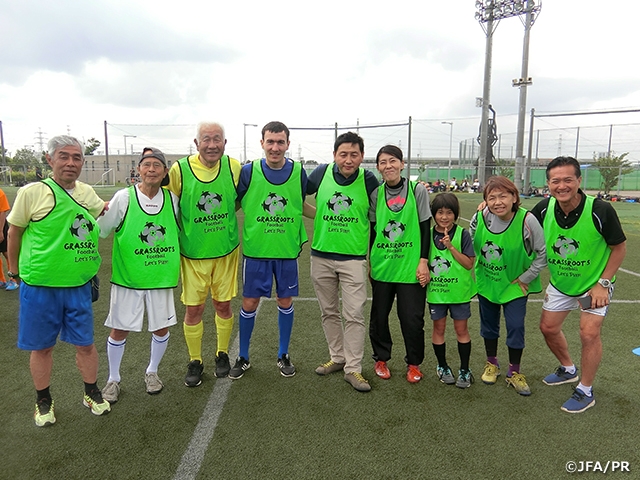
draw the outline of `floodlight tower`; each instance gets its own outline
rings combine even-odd
[[[522,74],[521,78],[514,82],[514,86],[520,86],[520,104],[518,124],[518,138],[517,143],[521,147],[516,149],[516,184],[522,190],[522,167],[524,163],[523,149],[524,119],[526,104],[526,86],[531,83],[528,73],[528,47],[529,43],[528,36],[530,28],[540,10],[541,0],[537,0],[537,6],[535,0],[476,0],[476,12],[475,17],[485,31],[486,37],[485,65],[483,87],[481,128],[480,135],[480,151],[478,163],[478,179],[484,185],[485,177],[486,160],[492,158],[491,146],[488,140],[488,124],[490,101],[492,46],[493,34],[500,20],[506,18],[526,14],[525,27],[525,44],[524,48]]]

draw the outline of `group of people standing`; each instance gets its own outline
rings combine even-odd
[[[84,162],[82,145],[73,137],[61,136],[49,140],[47,159],[54,176],[21,189],[9,218],[9,277],[21,279],[18,347],[31,351],[31,373],[37,393],[34,421],[39,427],[56,422],[50,386],[52,351],[58,337],[76,346],[78,367],[85,383],[84,404],[96,415],[106,414],[121,395],[120,367],[129,331],[142,331],[145,306],[151,338],[150,359],[144,375],[147,393],[156,394],[164,388],[157,371],[168,344],[170,327],[177,323],[172,290],[182,281],[181,300],[186,307],[183,329],[189,357],[184,384],[195,388],[202,383],[205,363],[202,346],[205,304],[212,298],[217,339],[213,375],[238,380],[250,369],[250,344],[261,297],[271,297],[275,279],[279,334],[276,364],[281,376],[292,377],[297,372],[288,350],[294,321],[294,297],[298,295],[298,258],[307,239],[302,216],[314,219],[311,253],[311,277],[320,308],[330,358],[314,370],[319,376],[340,372],[355,391],[368,392],[372,387],[362,374],[366,329],[364,314],[369,279],[373,293],[369,330],[377,377],[390,379],[391,337],[388,318],[395,298],[406,351],[406,379],[412,383],[420,382],[425,351],[424,316],[427,301],[433,325],[432,342],[438,365],[436,371],[441,382],[467,388],[475,381],[469,365],[471,341],[467,325],[471,298],[478,292],[487,361],[481,380],[494,384],[501,371],[497,357],[501,306],[506,320],[509,365],[506,382],[523,396],[531,393],[520,367],[524,343],[524,319],[528,293],[540,291],[539,272],[549,262],[552,277],[543,308],[541,330],[561,366],[544,380],[549,385],[579,380],[561,329],[566,314],[589,295],[592,304],[582,306],[581,335],[583,342],[582,381],[563,409],[575,413],[595,404],[591,387],[601,352],[599,331],[611,297],[616,272],[624,256],[625,238],[613,208],[581,193],[579,163],[563,156],[550,163],[546,173],[554,198],[542,202],[530,214],[520,207],[516,187],[505,177],[490,178],[484,190],[485,208],[472,218],[470,233],[456,224],[461,208],[453,193],[437,194],[430,203],[426,187],[403,177],[403,151],[392,145],[382,146],[375,159],[384,183],[363,167],[364,141],[352,131],[335,138],[332,164],[318,166],[308,177],[301,165],[284,156],[290,145],[289,130],[282,122],[269,122],[262,130],[261,146],[265,157],[243,165],[225,154],[226,136],[220,123],[199,123],[194,141],[198,152],[175,162],[169,169],[162,151],[146,147],[138,160],[139,183],[117,192],[106,205],[90,187],[77,180]],[[98,355],[93,341],[92,280],[99,268],[98,238],[114,234],[107,348],[109,376],[102,391],[97,386]],[[242,246],[242,306],[238,315],[239,351],[232,366],[228,349],[235,320],[230,300],[237,295],[240,242]],[[456,379],[446,360],[445,333],[447,313],[453,318],[461,365]],[[241,236],[235,211],[241,207],[245,215]],[[305,201],[307,194],[316,196],[315,207]]]

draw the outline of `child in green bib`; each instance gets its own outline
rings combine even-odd
[[[475,254],[471,237],[468,232],[456,224],[460,210],[459,202],[457,196],[451,193],[441,193],[432,200],[431,207],[435,222],[430,237],[429,263],[430,279],[427,292],[430,314],[433,321],[432,344],[438,363],[436,373],[441,382],[455,385],[460,388],[467,388],[475,381],[469,365],[471,342],[467,324],[471,314],[470,301],[476,292],[475,283],[471,273],[475,260]],[[447,311],[454,321],[460,359],[460,368],[456,380],[446,360],[446,350],[445,335]]]

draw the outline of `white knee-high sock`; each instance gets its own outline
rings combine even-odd
[[[117,382],[121,382],[120,371],[120,367],[124,352],[126,343],[126,339],[122,340],[115,340],[108,336],[107,343],[107,353],[109,368],[109,375],[108,382],[114,381]]]
[[[157,372],[159,364],[165,353],[170,335],[168,332],[166,335],[162,337],[152,334],[151,344],[151,348],[150,361],[145,373]]]

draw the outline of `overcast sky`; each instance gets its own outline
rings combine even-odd
[[[11,152],[26,145],[36,145],[39,130],[45,139],[67,131],[82,139],[96,137],[104,143],[103,121],[109,122],[110,152],[124,151],[124,143],[138,151],[148,143],[172,153],[188,153],[197,121],[210,119],[222,122],[227,129],[228,153],[240,159],[243,154],[243,123],[262,125],[277,118],[292,127],[330,127],[336,122],[342,126],[401,123],[414,118],[413,154],[447,156],[451,129],[443,121],[453,122],[454,155],[459,142],[477,135],[481,109],[475,107],[475,98],[482,95],[486,35],[474,17],[476,0],[455,0],[271,2],[249,0],[232,2],[189,0],[162,3],[156,0],[34,1],[0,0],[2,19],[0,59],[0,112],[6,148]],[[541,12],[531,31],[529,74],[535,83],[528,91],[527,112],[534,107],[537,113],[640,107],[640,66],[636,54],[639,1],[543,0]],[[505,145],[514,139],[519,91],[510,82],[521,75],[523,25],[517,17],[501,21],[494,36],[491,102],[497,112],[498,131],[505,136]],[[291,137],[291,154],[322,160],[330,158],[332,132],[293,131]],[[575,143],[571,126],[640,123],[638,114],[608,116],[538,119],[537,128],[568,127],[563,139]],[[372,156],[380,143],[398,143],[406,147],[407,127],[388,128],[365,147]],[[248,158],[260,156],[258,127],[246,127]],[[593,150],[603,147],[594,130],[580,132],[581,142],[594,141]],[[640,149],[621,142],[616,150]],[[148,124],[176,126],[168,127],[140,127]]]

